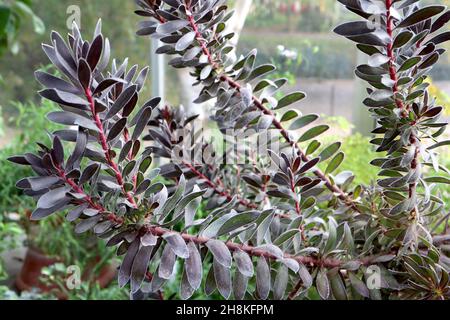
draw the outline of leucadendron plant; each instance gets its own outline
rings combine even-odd
[[[282,88],[287,79],[269,80],[263,78],[275,69],[272,65],[255,66],[256,50],[236,59],[226,22],[232,17],[224,0],[140,0],[137,14],[144,17],[137,34],[159,39],[163,44],[157,51],[171,56],[170,65],[176,68],[189,68],[202,92],[196,101],[213,103],[212,117],[226,143],[221,149],[214,140],[205,137],[194,116],[187,114],[184,109],[161,105],[159,97],[140,103],[139,96],[148,70],[110,60],[110,48],[98,25],[92,41],[84,40],[75,25],[66,43],[58,33],[52,33],[51,44],[42,47],[64,79],[40,71],[35,75],[45,88],[40,95],[61,105],[61,111],[49,114],[48,119],[68,127],[51,135],[53,143],[49,146],[39,143],[40,152],[10,158],[16,164],[31,166],[37,176],[20,180],[16,186],[37,199],[37,208],[31,216],[36,221],[58,212],[66,212],[68,220],[76,222],[76,232],[93,232],[117,248],[117,254],[123,257],[118,280],[120,286],[129,285],[132,298],[164,298],[164,286],[181,272],[180,297],[187,300],[199,289],[208,296],[216,292],[228,299],[449,299],[449,260],[441,246],[449,240],[443,202],[439,197],[438,183],[449,183],[448,170],[437,163],[437,148],[450,143],[437,141],[447,125],[439,120],[442,110],[428,94],[425,80],[432,66],[445,51],[438,46],[449,39],[448,33],[437,33],[450,17],[443,6],[420,7],[420,1],[339,1],[365,20],[339,26],[335,31],[358,43],[358,48],[371,56],[368,64],[358,67],[357,75],[368,81],[370,97],[364,101],[377,121],[374,141],[381,156],[371,164],[381,167],[376,185],[367,186],[355,185],[352,172],[337,172],[344,159],[340,141],[322,147],[318,137],[329,129],[315,114],[303,115],[287,108],[306,97],[300,92],[285,94]],[[153,158],[158,158],[159,168],[151,168]],[[256,145],[247,142],[249,138],[258,137]]]

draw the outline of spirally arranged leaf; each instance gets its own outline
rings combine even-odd
[[[317,290],[320,296],[323,300],[327,300],[330,296],[331,291],[330,286],[329,280],[326,272],[323,268],[318,272],[317,276],[316,281]]]
[[[232,257],[230,252],[227,246],[222,241],[216,240],[210,240],[210,241],[206,243],[206,245],[213,255],[215,261],[227,268],[231,268],[232,262]]]
[[[119,287],[123,287],[129,282],[131,275],[133,265],[137,252],[138,254],[139,246],[140,242],[138,240],[134,240],[128,250],[120,267],[118,277]]]
[[[248,277],[244,276],[242,273],[237,270],[235,273],[233,283],[233,290],[234,298],[237,300],[243,300],[247,291],[248,281]]]
[[[289,275],[287,266],[281,265],[279,269],[276,277],[274,283],[273,293],[275,301],[276,300],[282,300],[286,292],[287,287],[289,279]]]
[[[142,246],[135,257],[132,268],[131,277],[131,291],[134,293],[140,289],[145,277],[150,260],[153,249],[153,247],[149,246]]]
[[[234,260],[239,271],[242,275],[249,278],[253,276],[254,272],[253,263],[249,255],[243,251],[241,250],[236,250],[233,255]]]
[[[217,288],[222,296],[226,299],[230,297],[232,289],[231,274],[231,273],[230,269],[224,266],[223,264],[219,263],[217,259],[214,259],[213,265],[214,271],[214,275],[217,287]]]
[[[191,287],[191,285],[188,279],[186,270],[183,270],[182,277],[181,276],[180,293],[181,299],[186,300],[190,298],[195,293],[195,289]]]
[[[271,281],[270,268],[265,257],[260,257],[258,260],[256,270],[256,278],[257,292],[260,299],[265,300],[268,298],[271,286]]]
[[[295,130],[300,129],[312,123],[318,119],[319,117],[319,116],[315,114],[310,114],[312,115],[308,115],[301,117],[293,122],[290,127],[290,130]]]
[[[414,25],[438,14],[445,10],[445,6],[434,5],[432,6],[428,6],[420,9],[414,12],[409,16],[404,19],[398,26],[397,24],[397,28],[402,28]]]
[[[177,256],[184,259],[189,257],[189,251],[187,246],[183,238],[177,233],[171,233],[164,235],[164,239],[165,239],[172,250]]]
[[[328,173],[326,174],[332,173],[336,170],[337,170],[344,160],[345,156],[343,152],[340,152],[331,160],[325,172]]]
[[[167,245],[164,249],[162,255],[161,254],[161,259],[158,271],[159,276],[163,279],[170,279],[173,273],[176,260],[176,256],[175,254],[169,245]]]
[[[189,256],[185,262],[185,270],[187,278],[191,287],[196,290],[200,287],[202,279],[202,262],[200,254],[196,246],[193,242],[189,242],[188,245],[189,252]]]

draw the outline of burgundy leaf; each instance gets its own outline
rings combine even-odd
[[[91,217],[87,219],[82,221],[75,226],[75,233],[82,234],[80,233],[84,233],[90,230],[95,227],[96,224],[100,221],[102,217],[99,215],[97,216]]]
[[[189,257],[189,251],[187,246],[184,240],[179,233],[170,233],[163,236],[163,237],[167,242],[168,244],[175,254],[181,258],[185,259]]]
[[[104,120],[108,120],[119,113],[126,105],[132,98],[135,95],[137,87],[138,86],[134,85],[129,87],[123,92],[121,94],[111,107],[107,113]]]
[[[214,272],[214,276],[216,281],[217,289],[218,289],[220,294],[226,299],[230,298],[232,288],[231,277],[231,273],[230,269],[226,267],[222,264],[217,261],[217,259],[214,259],[213,264]]]
[[[74,94],[80,94],[79,89],[74,86],[71,84],[63,80],[45,72],[40,71],[36,71],[35,74],[36,79],[44,86],[47,88],[52,89],[57,89],[64,92],[68,92]]]
[[[170,245],[166,245],[162,253],[158,273],[161,278],[166,279],[170,279],[173,273],[174,267],[176,260],[176,256],[172,249],[171,249]]]
[[[189,242],[188,245],[189,252],[189,256],[185,262],[185,269],[186,275],[191,287],[196,290],[200,287],[202,279],[202,260],[199,252],[196,246],[193,242]]]
[[[139,249],[140,243],[139,239],[135,239],[131,244],[124,258],[119,270],[118,279],[119,286],[122,288],[123,287],[130,281],[131,273],[134,261]]]
[[[100,60],[103,48],[103,36],[100,34],[95,38],[90,47],[87,57],[87,61],[91,69],[91,70],[95,70],[96,67]]]
[[[108,134],[107,141],[111,141],[118,137],[123,131],[126,126],[127,122],[127,118],[121,118],[120,120],[116,122],[110,130]]]
[[[136,256],[134,260],[132,268],[131,281],[131,292],[135,293],[139,290],[145,277],[150,261],[153,248],[152,246],[142,246]]]
[[[260,257],[257,264],[256,273],[256,279],[257,289],[258,295],[260,299],[265,300],[268,298],[271,286],[271,279],[270,268],[265,257]]]
[[[216,240],[209,240],[206,245],[213,255],[215,259],[219,263],[223,265],[223,266],[227,268],[231,268],[232,263],[232,259],[231,254],[227,246],[222,241]]]
[[[87,60],[82,59],[79,61],[78,70],[78,78],[81,85],[84,89],[88,89],[90,87],[91,79],[91,69],[86,61]]]

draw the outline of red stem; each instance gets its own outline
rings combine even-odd
[[[126,144],[127,143],[131,140],[130,139],[129,133],[127,128],[125,128],[123,134],[123,136]],[[134,175],[132,178],[134,189],[135,191],[138,186],[137,185],[137,175]],[[127,156],[129,161],[132,161],[133,159],[133,151],[131,148]]]
[[[284,254],[282,258],[295,260],[300,263],[311,267],[318,266],[328,268],[343,267],[341,266],[347,262],[338,259],[330,258],[323,259],[315,257],[299,256],[295,256],[288,254]],[[226,245],[230,251],[242,250],[251,256],[262,257],[269,259],[277,260],[279,258],[268,251],[244,244],[239,244],[231,242],[227,242]],[[97,206],[91,198],[87,195],[84,192],[74,181],[66,177],[64,173],[61,170],[59,173],[69,185],[73,187],[75,191],[85,195],[84,201],[95,207]],[[186,233],[179,233],[182,238],[187,242],[193,242],[199,245],[204,245],[213,239],[209,238],[190,235]],[[174,231],[151,225],[144,225],[145,232],[150,232],[156,236],[161,237],[167,234],[174,233]],[[370,265],[377,256],[371,256],[357,261],[365,266]],[[121,218],[113,218],[117,216],[112,213],[108,217],[109,219],[119,223],[123,223],[123,220],[117,221]]]
[[[341,267],[348,262],[333,258],[327,258],[323,259],[309,256],[296,256],[288,254],[284,254],[283,258],[288,259],[292,259],[307,266],[319,266],[332,269],[332,268]],[[244,244],[239,244],[231,242],[227,242],[226,245],[230,251],[242,250],[251,256],[260,257],[264,257],[268,259],[277,260],[279,258],[268,251]],[[184,233],[180,233],[181,237],[187,242],[192,242],[198,245],[204,245],[214,239],[195,236]],[[167,234],[173,233],[173,231],[154,226],[146,226],[147,230],[156,236],[161,237]],[[357,261],[364,266],[369,266],[377,256],[370,256]]]
[[[303,161],[307,162],[310,160],[302,151],[296,142],[292,140],[288,132],[276,118],[272,111],[265,107],[261,101],[255,96],[253,96],[253,101],[256,107],[265,114],[271,116],[273,119],[273,124],[280,132],[286,141],[292,146],[296,148]],[[187,10],[186,12],[190,25],[196,34],[196,38],[201,47],[203,53],[208,57],[208,61],[215,70],[219,68],[206,44],[200,31],[193,17],[191,12]],[[330,179],[318,169],[313,173],[324,182],[328,189],[337,194],[339,198],[356,211],[359,212],[359,210],[353,202],[353,200],[346,195],[343,190],[342,190],[332,183]],[[232,79],[225,75],[220,76],[220,81],[227,82],[232,87],[239,91],[241,90],[241,86]]]
[[[117,165],[110,155],[110,149],[107,142],[107,138],[105,134],[102,122],[99,115],[95,109],[95,102],[90,88],[87,88],[85,92],[87,98],[90,105],[91,112],[94,119],[96,125],[99,130],[99,141],[102,147],[107,162],[115,174],[116,179],[119,185],[121,186],[123,194],[125,195],[128,201],[132,204],[134,208],[137,208],[137,205],[133,197],[130,193],[125,190],[123,177]]]
[[[389,69],[390,77],[394,82],[393,90],[394,96],[395,101],[398,108],[402,110],[401,117],[407,117],[407,111],[408,107],[405,107],[404,103],[400,99],[396,98],[398,91],[398,83],[397,72],[395,68],[395,56],[393,46],[393,19],[391,14],[392,0],[386,0],[386,20],[387,32],[390,38],[390,42],[387,47],[387,52],[389,59]],[[412,160],[411,167],[413,170],[417,168],[418,162],[418,158],[420,153],[420,149],[417,145],[418,141],[416,136],[412,134],[410,139],[411,141],[411,145],[416,147],[415,152],[414,159]],[[417,184],[413,183],[409,185],[409,198],[412,198],[416,190]]]
[[[398,82],[397,71],[395,65],[396,60],[393,47],[393,40],[394,42],[393,33],[393,18],[391,14],[392,0],[386,0],[386,30],[390,40],[387,46],[387,54],[389,58],[389,72],[391,80],[394,82],[392,89],[394,95],[394,99],[396,104],[399,109],[406,109],[402,100],[397,98],[396,96],[399,90],[398,87]],[[403,111],[401,116],[405,117],[407,114]]]
[[[64,180],[75,192],[84,196],[83,200],[87,202],[90,207],[95,210],[98,210],[100,214],[104,214],[108,211],[101,205],[97,203],[84,191],[82,187],[76,184],[75,181],[67,177],[64,171],[59,167],[57,167],[58,174],[60,178]],[[118,217],[114,214],[108,214],[107,219],[111,221],[116,223],[121,224],[124,222],[123,218]]]
[[[200,44],[203,54],[207,56],[209,62],[214,69],[218,69],[219,65],[215,62],[213,57],[210,51],[207,47],[206,43],[193,17],[191,11],[186,12],[190,25],[195,33],[197,42]]]
[[[273,120],[273,124],[280,132],[283,137],[290,145],[296,149],[298,153],[301,157],[303,162],[308,162],[312,159],[308,158],[295,141],[291,139],[289,132],[284,128],[280,121],[277,120],[276,117],[272,111],[263,105],[262,101],[260,101],[257,97],[253,96],[253,101],[256,107],[260,110],[266,115],[271,116]],[[356,205],[354,203],[352,199],[345,194],[345,192],[332,183],[330,179],[320,170],[316,169],[314,173],[317,177],[324,181],[327,188],[338,196],[346,205],[350,207],[357,212],[360,212]],[[220,76],[221,81],[227,82],[231,87],[239,91],[242,88],[241,85],[236,82],[232,79],[225,75]]]

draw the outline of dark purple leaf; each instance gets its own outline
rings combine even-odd
[[[133,134],[132,139],[134,140],[138,140],[148,123],[152,115],[152,109],[151,107],[147,107],[141,114],[138,120],[135,128]]]
[[[96,88],[93,93],[93,95],[96,95],[102,93],[111,87],[119,83],[125,84],[124,83],[126,82],[122,79],[118,78],[106,78],[108,79],[104,79]]]
[[[185,262],[185,269],[186,275],[191,287],[196,290],[200,287],[202,279],[202,262],[200,254],[196,246],[193,242],[188,243],[189,256]]]
[[[11,162],[20,165],[24,165],[26,166],[30,165],[30,162],[27,161],[26,157],[22,156],[11,156],[13,157],[9,157],[7,160]]]
[[[90,68],[88,63],[83,59],[82,58],[79,62],[78,69],[78,78],[81,85],[85,90],[89,88],[90,88],[91,80],[91,68]]]
[[[176,260],[176,256],[172,249],[171,249],[170,245],[166,245],[162,253],[158,272],[159,276],[163,279],[170,279],[173,273]]]
[[[214,273],[214,277],[216,282],[217,290],[218,288],[220,294],[226,299],[230,298],[232,288],[231,277],[231,273],[230,269],[226,267],[222,264],[217,261],[217,259],[214,259],[213,263]]]
[[[36,71],[35,74],[36,79],[44,86],[47,88],[52,89],[57,89],[64,92],[68,92],[74,94],[80,94],[79,89],[75,87],[71,84],[63,80],[45,72],[40,71]]]
[[[46,54],[50,61],[65,75],[75,83],[76,83],[77,79],[76,78],[76,69],[71,70],[71,69],[67,64],[60,61],[55,49],[51,46],[47,45],[43,44],[45,45],[42,45],[43,50]]]
[[[216,240],[209,240],[206,245],[213,255],[215,259],[216,260],[221,264],[227,268],[231,268],[232,263],[232,259],[231,254],[227,246],[222,241]]]
[[[144,83],[147,77],[149,71],[149,67],[145,67],[139,74],[137,77],[136,82],[137,87],[137,91],[140,92],[142,89],[144,85]]]
[[[248,254],[241,250],[236,250],[233,255],[237,267],[240,272],[243,275],[247,277],[252,277],[254,273],[253,263],[251,259]]]
[[[76,221],[81,215],[84,210],[88,208],[89,205],[88,204],[84,204],[72,210],[68,213],[66,217],[67,221],[72,222]]]
[[[194,295],[195,290],[196,289],[192,288],[187,276],[186,270],[184,270],[182,274],[180,289],[180,293],[181,299],[186,300],[187,300],[192,297],[193,293]]]
[[[60,137],[55,136],[53,140],[53,144],[52,157],[57,165],[62,165],[64,161],[64,148],[60,139],[58,138]]]
[[[103,48],[103,36],[100,34],[95,38],[90,47],[87,57],[87,61],[91,69],[91,70],[95,70],[96,67],[100,60]]]
[[[129,87],[124,91],[123,91],[111,107],[107,113],[104,120],[108,120],[119,113],[126,105],[132,98],[135,95],[137,87],[138,86],[134,85]]]
[[[62,200],[67,199],[68,199],[67,194],[71,189],[69,187],[63,186],[65,187],[61,187],[51,190],[44,195],[38,200],[37,207],[42,209],[46,209],[51,208]]]
[[[99,168],[100,167],[99,164],[95,163],[94,163],[85,168],[79,180],[79,184],[81,185],[89,181],[95,174]]]
[[[53,31],[51,35],[51,37],[55,45],[56,53],[62,57],[65,63],[71,70],[75,71],[77,68],[75,61],[71,53],[64,40],[59,33]]]
[[[98,132],[99,130],[95,124],[94,122],[89,119],[76,114],[63,111],[61,112],[52,112],[46,116],[51,121],[56,123],[61,124],[72,126],[79,126],[83,127],[87,129],[93,130]]]
[[[150,232],[147,232],[146,234],[141,237],[141,242],[142,246],[155,246],[157,243],[158,238]]]
[[[120,120],[116,122],[110,130],[108,134],[107,140],[108,142],[113,140],[119,136],[123,131],[126,126],[127,122],[127,118],[121,118]]]
[[[101,72],[108,66],[110,58],[111,51],[110,48],[110,44],[108,39],[105,39],[104,46],[103,54],[99,63],[98,64],[97,68],[97,72]]]
[[[53,186],[58,183],[61,183],[61,178],[54,176],[50,176],[48,177],[37,177],[27,178],[26,180],[28,181],[29,187],[30,188],[34,191],[38,191],[49,188]]]
[[[130,281],[131,273],[134,260],[138,252],[140,246],[140,242],[139,239],[135,239],[131,244],[124,258],[119,270],[118,279],[119,286],[122,288],[123,287]]]
[[[214,274],[214,268],[212,265],[207,275],[207,277],[205,283],[205,294],[208,296],[210,296],[216,289],[217,288],[215,279]]]
[[[95,227],[96,224],[100,221],[102,217],[99,215],[97,215],[84,220],[77,224],[75,228],[75,233],[80,234],[84,233],[90,230]]]
[[[281,265],[278,271],[274,282],[273,295],[273,296],[275,300],[283,300],[286,290],[288,284],[289,278],[288,268],[284,265]]]
[[[189,257],[189,251],[187,246],[184,240],[179,233],[170,233],[166,234],[162,237],[167,241],[168,244],[175,254],[181,258],[185,259]]]
[[[85,107],[90,104],[85,100],[77,95],[67,92],[61,91],[57,89],[46,89],[39,92],[40,95],[45,98],[58,104],[64,105],[76,108],[85,108]]]
[[[78,135],[77,133],[76,145],[66,164],[67,169],[68,168],[77,168],[79,167],[85,151],[88,141],[89,136],[87,131],[80,128],[79,127]]]
[[[244,300],[247,289],[248,283],[249,278],[245,276],[238,270],[236,270],[234,277],[233,283],[233,287],[234,299],[237,300]]]
[[[31,218],[29,218],[33,221],[36,221],[41,220],[49,216],[57,211],[61,210],[68,205],[67,201],[63,200],[58,202],[52,207],[50,208],[38,208],[31,214]]]
[[[142,246],[139,251],[135,257],[132,268],[131,279],[131,292],[137,292],[140,288],[145,278],[146,273],[149,265],[153,248],[152,246]]]
[[[260,257],[257,264],[256,273],[256,279],[257,291],[258,295],[261,300],[265,300],[268,298],[271,286],[271,279],[270,268],[265,257]]]

